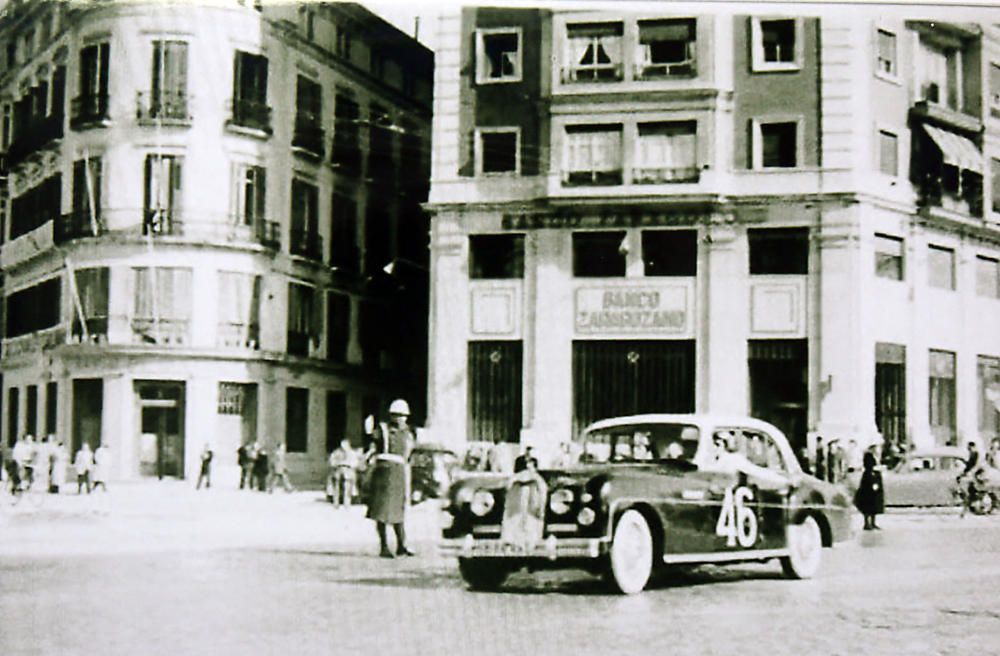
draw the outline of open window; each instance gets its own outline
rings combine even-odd
[[[521,81],[522,75],[522,55],[521,32],[520,28],[493,28],[477,30],[477,57],[476,80],[478,84],[513,82]]]

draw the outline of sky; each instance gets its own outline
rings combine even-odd
[[[420,17],[420,24],[417,37],[426,46],[433,49],[433,22],[437,12],[443,5],[442,1],[419,0],[407,2],[403,0],[361,0],[360,4],[391,23],[410,36],[414,36],[415,19]]]

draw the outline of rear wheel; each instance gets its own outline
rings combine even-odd
[[[653,567],[653,542],[648,523],[641,513],[635,510],[627,510],[621,517],[616,527],[609,554],[610,580],[622,594],[634,594],[643,590],[649,581]]]
[[[488,591],[498,589],[507,579],[509,572],[509,568],[500,563],[488,560],[464,558],[459,558],[459,570],[462,577],[471,589]]]
[[[822,537],[820,528],[816,518],[807,515],[802,522],[797,524],[789,524],[786,528],[786,532],[789,555],[781,558],[781,565],[786,578],[803,579],[811,578],[819,568],[822,552]]]

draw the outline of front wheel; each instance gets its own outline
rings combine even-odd
[[[507,579],[509,572],[508,568],[502,564],[481,559],[459,558],[459,572],[471,590],[491,591],[498,589]]]
[[[653,542],[648,523],[641,513],[635,510],[627,510],[621,517],[615,529],[609,556],[611,581],[622,594],[634,594],[642,591],[650,580],[653,564]]]
[[[811,578],[819,568],[822,552],[822,537],[819,525],[815,518],[808,515],[800,524],[789,524],[786,528],[786,532],[789,555],[781,558],[782,569],[786,577],[796,579],[804,579]]]

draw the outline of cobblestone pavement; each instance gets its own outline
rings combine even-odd
[[[467,592],[451,562],[434,554],[437,510],[431,503],[412,508],[408,526],[418,558],[386,561],[376,557],[374,533],[361,508],[334,510],[315,493],[264,494],[215,489],[197,494],[184,484],[114,486],[107,495],[47,497],[38,509],[24,504],[0,511],[0,654],[408,654],[652,654],[1000,654],[1000,517],[959,517],[953,513],[898,513],[882,518],[883,531],[860,533],[856,541],[825,552],[824,568],[814,581],[782,581],[777,564],[701,568],[633,597],[615,596],[592,578],[576,573],[519,574],[498,594]]]

